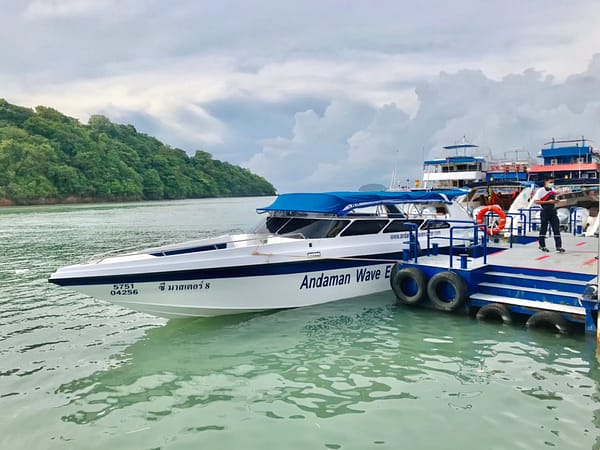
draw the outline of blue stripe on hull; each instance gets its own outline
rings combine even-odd
[[[49,282],[62,286],[96,285],[105,284],[134,283],[215,279],[230,278],[253,277],[315,272],[350,268],[380,264],[393,260],[397,261],[401,259],[402,253],[394,251],[394,253],[371,255],[364,255],[349,257],[342,259],[328,259],[308,260],[295,262],[277,263],[190,270],[116,275],[69,278],[50,278]]]

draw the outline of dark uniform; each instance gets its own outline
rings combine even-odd
[[[542,207],[541,216],[541,224],[539,238],[539,245],[542,249],[546,248],[545,239],[549,224],[550,224],[554,238],[557,251],[562,248],[562,240],[560,234],[560,224],[555,205],[551,203],[539,205]],[[554,200],[556,197],[556,193],[551,189],[542,186],[535,194],[534,199],[543,201]]]

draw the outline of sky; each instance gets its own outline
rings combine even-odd
[[[400,0],[307,0],[303,1],[223,0],[213,3],[202,0],[0,0],[0,98],[24,106],[48,105],[85,123],[92,114],[103,114],[116,123],[126,123],[192,155],[197,150],[209,151],[213,157],[243,166],[271,181],[279,192],[334,190],[353,190],[367,183],[389,184],[393,172],[410,183],[422,176],[422,159],[444,155],[441,147],[463,140],[480,145],[480,153],[501,159],[517,149],[535,158],[544,141],[584,137],[600,143],[600,0],[549,1],[545,0],[423,0],[419,2]]]

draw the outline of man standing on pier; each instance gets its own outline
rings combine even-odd
[[[533,197],[534,203],[542,207],[541,216],[541,224],[539,236],[539,249],[545,252],[550,252],[545,243],[548,224],[550,224],[554,238],[557,253],[564,253],[565,251],[562,247],[562,242],[560,234],[560,229],[559,220],[555,205],[560,201],[556,199],[556,192],[554,192],[554,177],[547,177],[543,186],[536,191]]]

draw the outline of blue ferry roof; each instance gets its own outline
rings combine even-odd
[[[546,158],[547,157],[575,156],[584,156],[593,153],[591,146],[566,146],[562,147],[557,147],[543,148],[538,156]]]
[[[485,158],[476,156],[450,156],[448,157],[429,160],[425,160],[424,163],[426,165],[433,165],[451,163],[460,163],[481,162],[485,162]]]
[[[456,144],[454,145],[445,146],[442,148],[447,149],[451,149],[470,148],[478,148],[479,146],[472,144]]]
[[[343,215],[358,207],[371,206],[382,204],[407,203],[414,202],[446,202],[459,195],[463,195],[466,191],[458,190],[429,191],[369,192],[335,192],[313,193],[292,193],[282,194],[269,206],[257,209],[257,212],[275,211],[300,212],[325,213]]]

